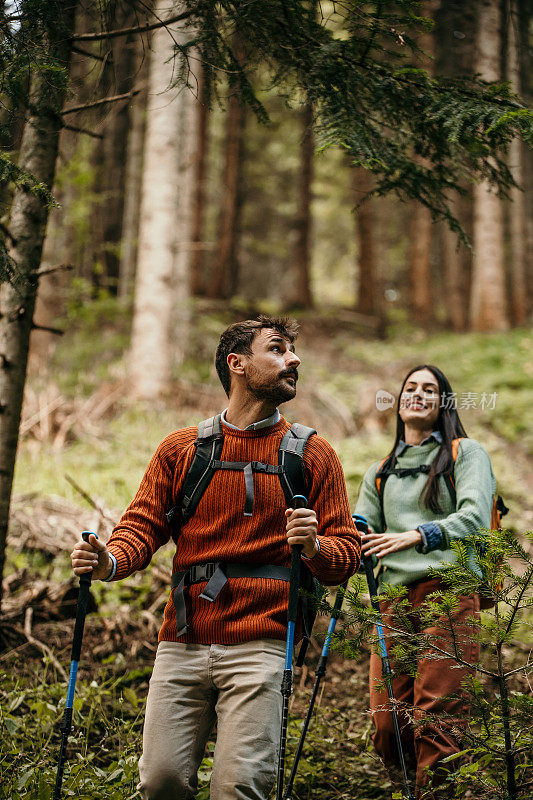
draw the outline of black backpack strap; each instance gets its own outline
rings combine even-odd
[[[278,453],[278,463],[281,468],[280,479],[287,506],[291,507],[294,495],[302,495],[308,498],[308,490],[303,459],[305,447],[310,437],[316,434],[316,430],[298,423],[293,423],[283,438]],[[302,665],[307,650],[315,617],[317,612],[317,603],[313,602],[309,594],[318,594],[320,585],[313,577],[302,560],[301,567],[301,587],[306,591],[302,599],[302,617],[304,629],[304,634],[298,657],[297,665]]]
[[[173,522],[178,511],[182,522],[190,519],[194,514],[198,505],[212,478],[214,472],[213,464],[220,456],[223,445],[223,434],[220,414],[199,423],[197,438],[195,442],[195,453],[190,467],[185,477],[179,499],[174,507],[169,510],[166,515],[169,523]]]
[[[384,459],[379,466],[375,478],[376,486],[380,507],[382,527],[384,532],[386,529],[386,523],[384,511],[384,494],[386,481],[391,473],[391,468],[393,468],[396,462],[396,458],[394,455],[392,459],[388,458]]]
[[[302,495],[307,497],[308,490],[303,461],[304,449],[311,435],[316,434],[316,430],[294,422],[283,438],[278,453],[278,463],[281,468],[280,479],[288,508],[292,503],[292,498],[296,495]]]
[[[206,585],[199,597],[209,602],[214,602],[229,579],[242,577],[272,579],[289,582],[290,578],[290,568],[277,565],[256,565],[240,563],[206,562],[175,573],[171,577],[172,594],[175,610],[177,630],[177,638],[188,631],[185,595],[185,588],[201,581],[205,581]]]
[[[451,473],[445,473],[441,476],[443,477],[451,499],[453,507],[456,508],[457,502],[457,495],[453,479]]]

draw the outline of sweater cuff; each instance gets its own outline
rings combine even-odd
[[[112,581],[115,576],[117,569],[117,560],[115,556],[111,553],[109,553],[109,555],[112,561],[112,566],[111,570],[109,574],[106,578],[103,579],[104,582],[107,582]]]
[[[317,556],[320,552],[320,543],[317,537],[316,540],[317,551],[312,557],[308,557],[302,552],[301,556],[304,560],[309,561],[310,561]]]
[[[425,554],[437,549],[442,549],[444,544],[444,538],[440,528],[435,522],[427,522],[418,526],[417,529],[422,534],[422,543],[415,546],[417,552]]]

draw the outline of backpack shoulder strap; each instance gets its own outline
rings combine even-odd
[[[457,461],[458,455],[459,446],[464,437],[460,437],[452,440],[452,455],[454,463]]]
[[[382,485],[385,481],[389,474],[382,473],[382,469],[387,459],[385,456],[379,463],[375,478],[375,485],[379,496],[382,497]]]
[[[383,468],[390,457],[384,457],[379,463],[375,478],[375,484],[380,506],[381,518],[383,530],[386,530],[386,522],[384,512],[384,496],[385,484],[390,473]]]
[[[305,447],[310,437],[316,434],[316,430],[298,423],[293,423],[281,441],[278,453],[278,463],[282,468],[280,475],[280,482],[289,508],[295,495],[302,495],[307,496],[308,489],[305,474],[303,458]]]
[[[220,414],[199,423],[197,438],[195,442],[195,453],[188,471],[184,479],[177,506],[179,510],[182,522],[190,519],[194,514],[199,503],[213,476],[213,463],[221,454],[223,443],[223,433]],[[176,507],[172,510],[176,511]]]
[[[457,499],[457,495],[455,487],[454,475],[453,468],[451,473],[447,473],[443,475],[448,491],[452,500],[452,504],[456,507]],[[452,445],[452,455],[454,467],[458,457],[459,446],[464,437],[460,437],[452,440],[451,447]]]

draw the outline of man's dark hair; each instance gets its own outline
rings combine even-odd
[[[228,327],[222,334],[216,351],[215,364],[217,372],[225,392],[229,396],[231,381],[230,371],[227,362],[227,358],[230,353],[247,354],[252,354],[252,344],[256,335],[263,329],[274,329],[292,344],[298,336],[298,325],[295,320],[285,317],[271,317],[260,313],[257,318],[235,323]]]

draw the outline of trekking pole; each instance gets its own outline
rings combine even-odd
[[[87,609],[92,572],[80,574],[80,584],[72,648],[70,672],[65,709],[61,727],[62,737],[53,800],[60,800],[62,782],[65,763],[68,738],[72,727],[73,705],[78,666],[81,654],[81,650],[85,620]],[[83,531],[82,537],[84,541],[88,542],[91,531]]]
[[[283,800],[283,790],[289,699],[292,692],[292,663],[293,657],[295,628],[297,619],[301,564],[302,545],[296,545],[292,547],[288,606],[288,621],[284,672],[281,686],[282,702],[283,700],[277,778],[277,787],[276,800]],[[292,501],[294,509],[307,507],[307,499],[302,495],[295,495]]]
[[[320,658],[316,670],[314,687],[307,712],[302,729],[291,772],[283,798],[283,800],[292,800],[292,790],[309,725],[312,717],[313,710],[321,680],[325,676],[328,657],[331,644],[337,621],[340,615],[342,603],[347,585],[346,582],[337,593],[327,633]]]
[[[392,686],[392,672],[387,652],[381,610],[378,598],[378,589],[372,566],[372,558],[362,554],[362,560],[365,571],[371,603],[377,617],[375,622],[378,638],[380,655],[382,663],[382,673],[389,699],[399,758],[403,775],[408,800],[415,800],[409,781],[401,739],[395,699]],[[365,516],[354,514],[353,518],[359,531],[364,535],[368,534],[368,526]]]

